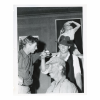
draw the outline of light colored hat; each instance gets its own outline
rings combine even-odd
[[[51,64],[58,63],[64,67],[65,67],[65,61],[62,59],[56,56],[57,57],[53,57],[48,61],[46,63],[47,65]]]

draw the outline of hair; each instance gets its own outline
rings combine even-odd
[[[21,40],[19,44],[21,50],[22,49],[26,46],[27,43],[36,43],[34,42],[38,43],[38,39],[34,37],[33,37],[30,35],[25,38],[26,39]]]

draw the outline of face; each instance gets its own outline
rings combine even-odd
[[[69,48],[69,46],[64,46],[66,45],[59,44],[59,46],[58,46],[60,50],[61,53],[67,53]]]
[[[29,49],[30,53],[34,53],[37,49],[37,43],[35,42],[31,44],[30,43]]]
[[[51,68],[49,72],[49,73],[51,77],[52,78],[53,78],[57,77],[59,72],[58,63],[53,64],[49,65],[51,66]]]

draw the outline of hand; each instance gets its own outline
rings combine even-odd
[[[18,85],[22,85],[23,83],[23,78],[22,78],[18,76]]]
[[[45,57],[47,56],[47,52],[46,54],[45,50],[40,54],[41,58],[41,59],[45,59]]]

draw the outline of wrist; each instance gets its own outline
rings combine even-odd
[[[46,58],[42,57],[41,56],[41,60]]]

